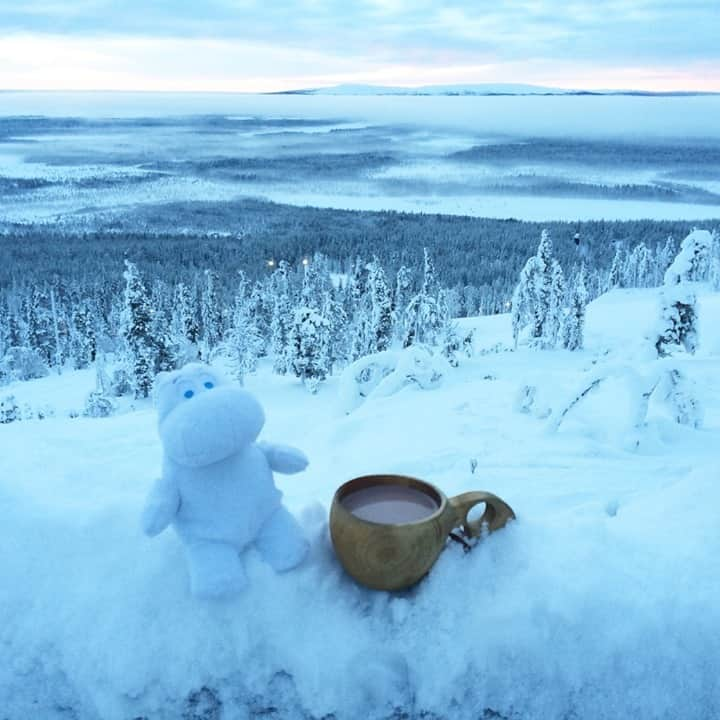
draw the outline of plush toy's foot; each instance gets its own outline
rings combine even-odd
[[[230,597],[237,594],[247,586],[247,580],[243,566],[237,550],[231,545],[218,542],[198,541],[187,546],[191,586],[191,591],[194,596],[204,599],[216,599]]]
[[[298,523],[286,508],[281,506],[268,520],[262,528],[255,542],[256,546],[264,560],[277,572],[285,571],[295,567],[303,561],[307,554],[309,546]]]

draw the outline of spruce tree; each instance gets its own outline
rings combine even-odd
[[[131,380],[132,389],[136,398],[148,397],[153,384],[155,363],[154,352],[154,344],[151,336],[152,312],[147,292],[135,264],[126,259],[124,276],[125,281],[124,305],[122,319],[122,334],[125,344],[127,370]]]
[[[709,275],[711,253],[713,244],[713,237],[710,232],[695,229],[682,241],[680,251],[671,265],[666,272],[664,280],[666,285],[670,285],[685,282],[694,282],[705,281]]]
[[[347,318],[343,304],[332,292],[326,290],[320,315],[328,321],[327,333],[328,337],[328,371],[331,372],[333,367],[339,363],[343,364],[348,360],[346,336],[347,332]]]
[[[150,338],[153,350],[152,356],[154,373],[171,371],[177,368],[181,358],[186,359],[185,349],[178,338],[173,334],[170,320],[161,309],[154,309],[152,315]]]
[[[4,302],[0,302],[0,362],[10,346],[10,310]]]
[[[716,291],[720,290],[720,236],[717,232],[713,232],[712,237],[712,243],[709,266],[708,279],[712,290]]]
[[[680,348],[693,355],[697,347],[697,301],[695,287],[698,282],[706,279],[709,268],[709,259],[712,242],[712,237],[709,232],[695,230],[684,239],[679,253],[665,274],[665,282],[661,291],[660,328],[655,346],[659,357],[664,357],[672,354]]]
[[[656,257],[656,267],[654,277],[654,285],[662,285],[664,281],[664,275],[676,256],[677,252],[677,246],[673,237],[669,235],[662,248],[657,250]]]
[[[223,326],[222,310],[218,290],[218,276],[214,271],[207,269],[204,274],[205,280],[201,296],[202,344],[202,357],[207,360],[222,338]]]
[[[369,351],[371,353],[387,350],[391,344],[393,327],[392,304],[390,292],[383,269],[377,257],[374,258],[368,269],[368,288],[370,303],[370,314],[368,331]]]
[[[273,362],[273,369],[276,373],[285,374],[291,369],[290,362],[290,333],[294,318],[293,307],[289,283],[289,266],[287,262],[280,260],[277,269],[271,274],[269,292],[271,302],[270,339],[270,351]]]
[[[542,343],[543,347],[548,348],[554,348],[557,344],[563,317],[563,311],[565,295],[565,283],[562,269],[558,261],[553,259],[550,284],[550,291],[548,295],[548,305],[546,313],[546,318],[543,330]]]
[[[584,345],[584,329],[586,308],[588,295],[585,283],[586,273],[584,263],[580,268],[570,291],[569,308],[564,320],[562,329],[563,339],[563,347],[572,351],[582,349]]]
[[[537,253],[538,263],[538,272],[535,276],[532,286],[532,299],[535,307],[533,312],[534,318],[532,337],[539,347],[547,347],[548,341],[553,335],[552,316],[555,293],[553,286],[553,278],[555,271],[552,242],[547,231],[543,230],[541,234],[541,238]]]
[[[178,341],[188,343],[196,346],[200,339],[200,329],[197,317],[196,303],[195,298],[189,287],[185,283],[181,282],[176,285],[173,295],[172,322],[173,334]]]
[[[445,320],[440,311],[437,296],[437,283],[435,277],[434,264],[426,247],[424,253],[423,281],[419,292],[413,297],[408,305],[406,313],[406,327],[403,342],[403,348],[415,344],[437,345],[444,330]]]
[[[637,256],[637,268],[636,287],[642,288],[649,287],[652,281],[651,272],[652,256],[650,251],[644,242],[640,242],[636,247],[634,251]]]
[[[291,333],[290,355],[292,368],[296,376],[301,379],[306,387],[313,393],[317,392],[320,383],[325,380],[329,372],[329,322],[316,310],[301,304],[295,311]]]
[[[697,347],[697,303],[695,294],[689,283],[678,283],[676,284],[666,284],[661,291],[660,330],[654,346],[659,357],[665,357],[683,349],[693,355]]]
[[[26,331],[27,335],[26,340],[28,347],[36,351],[47,366],[52,367],[55,361],[55,338],[52,315],[50,308],[50,301],[47,291],[36,287],[26,299],[25,308]]]
[[[617,243],[608,280],[608,289],[615,289],[623,286],[623,266],[622,247],[620,243]]]
[[[372,302],[369,284],[369,275],[368,266],[358,257],[355,262],[350,280],[348,298],[349,304],[348,315],[351,319],[348,330],[348,358],[353,361],[372,352]]]
[[[76,369],[86,368],[91,363],[95,361],[97,346],[97,340],[94,322],[90,308],[87,302],[81,302],[74,308],[72,317],[71,354],[73,365]]]
[[[536,255],[528,259],[520,274],[519,282],[514,291],[511,306],[511,318],[514,343],[516,348],[521,329],[530,326],[530,344],[539,348],[551,348],[556,346],[562,319],[562,309],[565,293],[563,272],[559,263],[553,256],[552,245],[548,233],[543,231]]]
[[[249,292],[247,279],[241,270],[233,309],[232,320],[227,345],[236,378],[242,385],[246,375],[255,371],[262,346],[262,338],[258,329],[253,300]]]
[[[267,344],[266,340],[270,337],[270,328],[272,316],[272,299],[268,296],[265,285],[258,281],[253,284],[249,299],[249,310],[252,316],[257,335],[257,341],[256,345],[257,357],[263,357],[267,355]]]
[[[396,276],[395,291],[393,299],[393,325],[395,330],[395,334],[398,339],[402,339],[405,331],[405,323],[406,319],[405,315],[408,303],[410,299],[410,292],[412,285],[413,276],[412,271],[403,265],[398,270]]]

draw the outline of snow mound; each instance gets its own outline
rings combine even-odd
[[[445,359],[433,354],[430,349],[420,346],[411,346],[402,350],[381,352],[362,357],[347,367],[340,378],[339,397],[341,406],[345,413],[349,413],[370,398],[387,397],[396,393],[404,387],[414,385],[426,390],[436,388],[440,383],[449,366]]]

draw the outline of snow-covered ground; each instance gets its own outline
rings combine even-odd
[[[107,419],[68,418],[94,384],[93,371],[72,372],[1,389],[21,403],[54,405],[55,417],[0,426],[0,718],[11,720],[67,718],[117,720],[135,718],[386,717],[399,707],[411,717],[468,718],[666,718],[709,719],[720,715],[720,529],[717,510],[720,499],[720,294],[701,297],[701,347],[680,366],[698,384],[705,406],[705,425],[697,430],[675,425],[655,406],[644,428],[634,428],[627,410],[633,377],[654,367],[648,339],[657,313],[657,291],[612,291],[589,306],[586,351],[510,352],[509,316],[467,319],[461,325],[476,328],[476,356],[448,373],[437,390],[408,387],[389,397],[369,400],[347,416],[339,405],[336,379],[311,396],[297,383],[262,370],[247,383],[265,405],[268,421],[262,437],[303,447],[312,463],[304,475],[275,478],[312,540],[312,555],[300,569],[278,577],[250,550],[247,560],[251,588],[234,602],[203,603],[191,598],[180,543],[171,531],[149,541],[139,530],[139,516],[147,490],[161,467],[154,409],[143,403]],[[326,531],[327,510],[336,487],[353,476],[375,472],[410,474],[429,480],[449,494],[480,488],[497,493],[514,507],[518,520],[479,543],[468,555],[451,542],[427,578],[411,591],[392,595],[357,587],[337,566]],[[547,415],[605,368],[617,378],[576,407],[554,433]],[[529,413],[518,412],[518,392],[525,385],[537,386],[537,401]]]
[[[623,221],[650,218],[657,220],[716,220],[720,215],[720,206],[646,200],[551,197],[539,197],[530,193],[526,195],[506,195],[500,194],[465,196],[450,196],[439,194],[389,196],[374,192],[370,187],[353,193],[300,191],[274,186],[263,191],[261,197],[275,202],[314,207],[368,211],[416,212],[503,219],[508,218],[538,222],[547,222],[562,217],[572,221],[613,220]]]

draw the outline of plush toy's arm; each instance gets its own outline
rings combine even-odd
[[[272,470],[285,474],[293,474],[305,470],[309,463],[308,459],[303,452],[296,448],[289,446],[262,442],[257,444],[265,455]]]
[[[173,520],[180,506],[180,496],[174,483],[162,476],[155,483],[148,496],[141,518],[141,526],[145,534],[152,537],[162,532]]]

